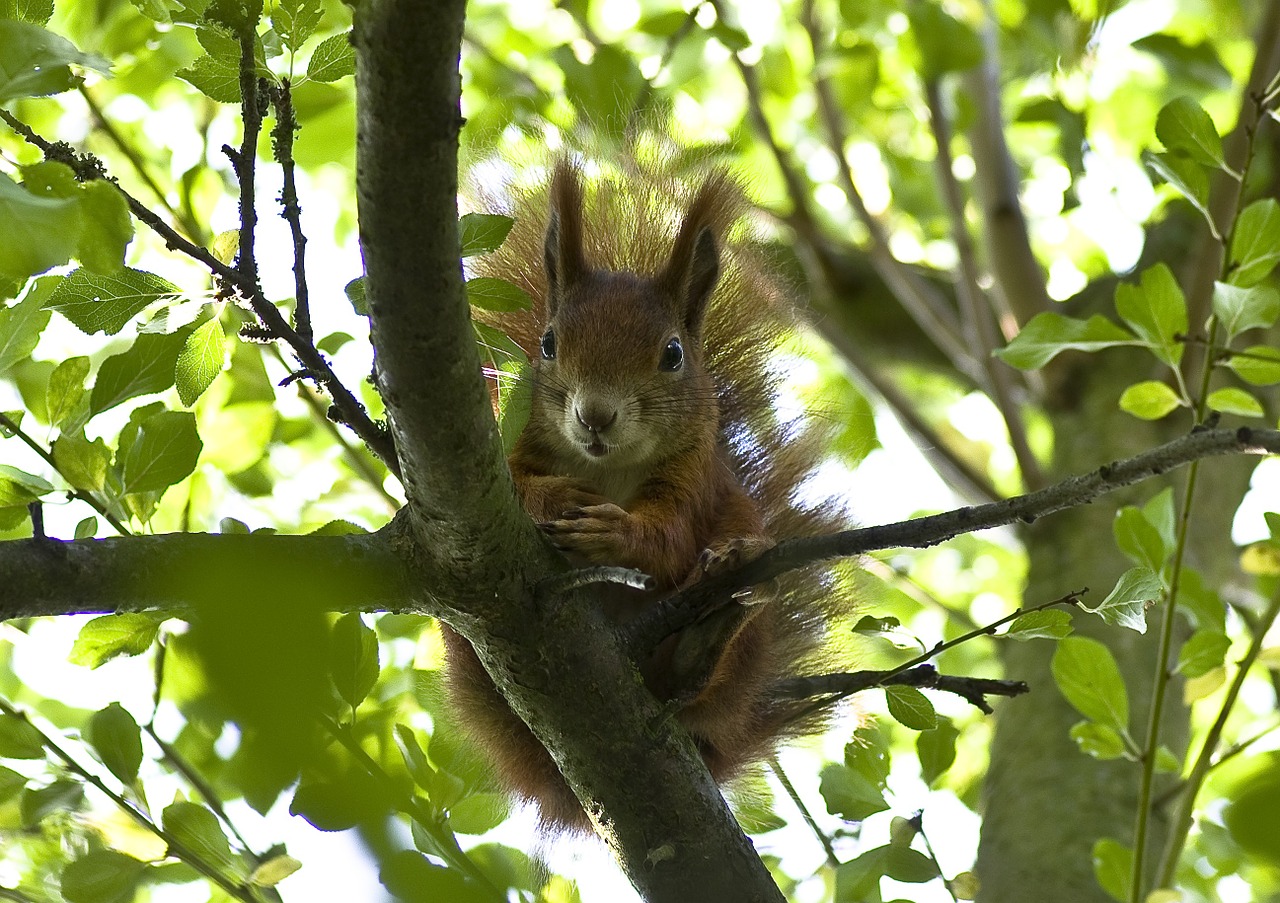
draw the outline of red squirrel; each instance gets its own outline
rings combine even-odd
[[[711,174],[683,206],[663,186],[605,182],[597,187],[588,213],[582,175],[577,167],[564,161],[552,173],[546,218],[536,216],[537,201],[526,199],[511,235],[497,252],[482,259],[482,273],[514,281],[535,299],[532,311],[495,320],[530,356],[531,412],[507,461],[524,510],[575,566],[608,565],[639,569],[655,580],[652,592],[602,586],[599,603],[619,622],[701,577],[754,558],[784,538],[831,529],[831,509],[799,505],[794,490],[819,460],[812,436],[779,418],[770,356],[794,317],[781,292],[753,258],[727,245],[729,229],[741,213],[742,193],[724,173]],[[719,657],[692,669],[677,664],[679,636],[669,639],[638,667],[657,698],[672,701],[717,781],[725,782],[772,753],[778,741],[796,733],[798,705],[770,698],[770,684],[795,674],[819,655],[831,595],[818,574],[781,578],[770,590],[755,589],[748,608],[718,619],[725,633],[711,647]],[[586,830],[585,814],[543,747],[501,699],[467,641],[445,626],[447,685],[460,722],[491,757],[499,777],[516,796],[537,803],[544,826]]]

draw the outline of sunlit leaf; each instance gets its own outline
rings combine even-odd
[[[1092,352],[1116,346],[1141,344],[1133,335],[1100,315],[1094,315],[1086,321],[1075,319],[1053,312],[1044,312],[1033,317],[1006,347],[995,352],[1002,360],[1019,369],[1029,370],[1041,368],[1060,353],[1069,350]]]
[[[1052,671],[1057,685],[1069,703],[1086,717],[1120,731],[1127,730],[1129,715],[1129,703],[1124,681],[1113,656],[1106,646],[1096,640],[1077,636],[1063,639],[1058,645],[1052,660]]]

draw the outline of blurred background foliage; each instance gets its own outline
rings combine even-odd
[[[1075,314],[1104,310],[1117,280],[1160,254],[1176,266],[1196,243],[1197,213],[1146,166],[1160,109],[1182,95],[1203,106],[1221,134],[1235,126],[1260,31],[1276,4],[1253,0],[1004,0],[676,3],[666,0],[470,3],[463,52],[463,170],[479,185],[541,178],[549,153],[582,148],[605,160],[647,143],[662,147],[678,173],[726,164],[749,184],[759,244],[811,307],[811,324],[780,355],[794,406],[840,424],[817,488],[842,494],[857,520],[873,524],[1020,492],[1041,483],[1010,439],[1017,432],[1045,472],[1061,475],[1063,393],[1017,377],[1011,425],[976,344],[942,347],[903,306],[895,275],[954,311],[961,242],[936,167],[939,113],[954,132],[949,170],[964,198],[961,215],[998,328],[1011,337],[1021,317],[992,274],[1007,251],[986,230],[984,173],[997,167],[982,102],[998,101],[1014,180],[1046,297]],[[439,633],[429,618],[394,614],[309,618],[272,611],[266,589],[194,627],[161,614],[7,622],[0,630],[0,896],[39,901],[235,899],[616,900],[628,891],[591,843],[538,841],[527,812],[512,812],[441,705]],[[398,484],[352,435],[325,418],[327,404],[279,349],[235,338],[247,317],[198,263],[169,252],[152,232],[115,229],[73,251],[92,296],[127,266],[163,281],[128,287],[142,300],[114,329],[86,329],[65,305],[17,324],[19,303],[35,311],[70,278],[66,266],[29,283],[8,273],[6,339],[35,340],[0,367],[0,537],[31,536],[27,502],[41,498],[48,535],[70,538],[130,532],[365,531],[384,525],[402,500]],[[736,787],[732,798],[783,888],[795,901],[970,898],[993,722],[959,699],[934,695],[940,726],[922,733],[896,722],[877,692],[857,701],[867,723],[854,737],[855,718],[784,753],[779,764],[815,823],[809,826],[772,771]],[[223,145],[239,145],[238,45],[208,19],[219,0],[0,0],[0,16],[46,27],[100,60],[53,97],[13,97],[4,107],[38,134],[96,155],[127,192],[225,262],[234,257],[238,188]],[[260,75],[290,86],[300,128],[295,147],[317,345],[376,417],[367,324],[343,290],[362,273],[357,242],[352,10],[336,0],[268,2],[257,38]],[[854,639],[863,668],[887,668],[1020,607],[1028,576],[1027,534],[1009,530],[961,537],[939,548],[878,554],[844,578],[867,615]],[[1276,648],[1265,643],[1223,734],[1228,763],[1212,771],[1179,877],[1183,900],[1264,900],[1280,892],[1280,851],[1276,845]],[[1249,547],[1246,573],[1223,586],[1227,642],[1187,689],[1194,738],[1209,729],[1236,656],[1250,643],[1279,570],[1274,544]],[[289,310],[294,296],[288,228],[277,215],[280,174],[267,130],[259,140],[262,279],[267,296]],[[997,640],[981,637],[948,650],[936,662],[945,673],[1008,678]],[[40,151],[0,128],[0,172],[27,187],[62,174],[39,169]],[[1215,553],[1233,570],[1237,550],[1268,536],[1256,491]],[[1249,195],[1275,196],[1276,128],[1258,140]],[[278,691],[313,697],[325,718],[305,727],[287,719],[293,697],[260,699],[276,672],[293,675]],[[1096,850],[1101,888],[1128,900],[1127,879],[1106,846]],[[138,464],[138,448],[173,450],[180,463],[160,476]],[[1079,826],[1088,837],[1127,835],[1129,825]],[[1096,765],[1072,745],[1068,767],[1085,774]],[[1262,387],[1256,399],[1274,425],[1276,395]],[[0,33],[0,58],[24,36]],[[1082,555],[1114,540],[1089,535]],[[1115,447],[1100,434],[1095,464]],[[1123,380],[1100,405],[1114,411]],[[838,115],[826,118],[820,83]],[[980,87],[985,60],[995,88]]]

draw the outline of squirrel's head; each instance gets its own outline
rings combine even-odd
[[[653,461],[686,442],[691,435],[717,423],[714,388],[704,366],[702,332],[705,313],[720,272],[719,248],[710,220],[714,200],[712,182],[692,201],[661,270],[650,276],[596,269],[588,263],[583,247],[582,188],[577,172],[568,164],[558,166],[552,184],[552,205],[545,243],[548,325],[540,344],[534,405],[541,405],[567,445],[598,465],[624,467]]]

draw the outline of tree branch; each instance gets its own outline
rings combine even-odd
[[[790,679],[774,685],[772,694],[779,699],[798,700],[821,696],[828,696],[839,699],[873,688],[893,686],[907,686],[939,690],[960,696],[988,715],[994,711],[986,700],[986,696],[1012,697],[1030,692],[1026,682],[940,674],[932,664],[921,664],[904,671],[895,670],[879,671],[869,670]]]
[[[964,508],[892,524],[799,539],[783,543],[739,569],[702,582],[653,606],[629,625],[628,641],[634,650],[650,650],[663,639],[703,617],[730,599],[735,591],[822,560],[856,555],[873,550],[901,547],[926,548],[962,534],[1018,522],[1029,523],[1048,514],[1089,503],[1104,494],[1204,458],[1232,454],[1280,454],[1280,431],[1244,428],[1197,431],[1133,457],[1105,465],[1088,474],[1076,476],[1036,492],[985,505]]]
[[[286,342],[304,366],[323,386],[333,400],[338,418],[359,436],[393,473],[399,476],[400,465],[390,438],[369,416],[364,407],[340,381],[323,355],[292,328],[277,307],[263,295],[255,280],[246,279],[239,269],[224,264],[205,248],[193,244],[106,175],[100,162],[93,157],[77,155],[67,144],[48,142],[7,111],[0,108],[0,118],[27,141],[43,151],[47,159],[57,160],[71,166],[80,180],[104,178],[117,186],[134,216],[159,235],[170,249],[183,253],[204,265],[217,278],[238,291],[273,336]]]
[[[989,0],[983,0],[985,17],[980,33],[984,50],[982,63],[965,78],[969,96],[976,99],[974,124],[968,135],[976,165],[974,182],[981,206],[987,255],[993,278],[1007,308],[1020,326],[1040,312],[1053,307],[1046,290],[1044,273],[1031,248],[1019,194],[1020,176],[1006,142],[1005,124],[1000,101],[1000,74],[997,23]]]
[[[419,588],[404,560],[397,553],[404,526],[398,520],[377,533],[325,536],[172,534],[64,541],[31,539],[0,543],[0,619],[87,613],[111,613],[157,609],[183,614],[204,601],[254,594],[276,604],[318,611],[385,610],[407,612],[439,611],[440,605]]]
[[[924,87],[936,149],[935,166],[959,261],[956,277],[958,298],[965,315],[967,336],[977,351],[992,398],[1004,420],[1025,486],[1034,489],[1044,486],[1044,475],[1030,446],[1024,421],[1013,392],[1011,367],[991,354],[1004,344],[998,334],[991,306],[979,283],[980,279],[975,249],[964,214],[965,202],[955,177],[951,147],[952,131],[944,108],[939,79],[927,78]]]

